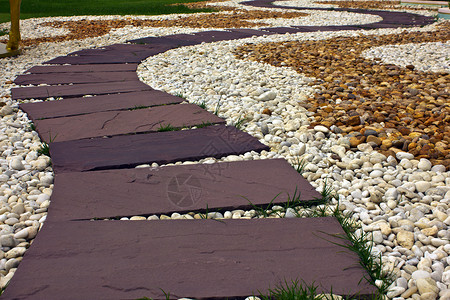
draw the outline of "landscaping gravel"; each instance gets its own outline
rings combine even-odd
[[[320,191],[327,185],[339,194],[340,208],[344,213],[353,213],[354,220],[360,222],[364,231],[373,233],[375,255],[381,253],[385,269],[393,269],[398,278],[390,288],[389,297],[399,299],[450,299],[450,233],[450,173],[444,164],[433,162],[433,158],[419,157],[407,148],[388,156],[376,150],[377,145],[365,140],[355,145],[338,124],[318,124],[316,112],[309,108],[307,103],[319,93],[326,99],[321,80],[327,82],[320,72],[315,76],[302,74],[297,66],[290,67],[289,60],[278,55],[279,67],[253,60],[241,49],[242,60],[236,57],[238,47],[263,47],[255,44],[292,41],[326,43],[330,46],[348,38],[359,39],[368,36],[373,40],[375,35],[383,36],[413,33],[439,32],[442,28],[432,24],[421,28],[395,29],[382,29],[366,31],[323,32],[276,35],[198,45],[171,50],[148,59],[137,70],[141,79],[152,87],[174,94],[182,94],[191,103],[205,103],[209,111],[215,111],[231,125],[244,119],[241,129],[253,135],[272,148],[259,154],[252,152],[237,156],[233,155],[220,160],[231,161],[285,157],[295,167],[301,159],[305,164],[303,176]],[[1,174],[0,243],[0,286],[4,287],[13,275],[24,253],[45,220],[53,185],[53,176],[49,157],[38,153],[40,142],[36,132],[31,129],[26,115],[17,109],[17,103],[10,100],[10,88],[16,87],[11,81],[31,67],[58,56],[82,49],[99,47],[142,37],[194,32],[208,29],[171,27],[140,28],[129,26],[114,29],[99,37],[55,43],[42,43],[25,48],[22,56],[0,59],[0,98],[2,107],[0,111]],[[428,59],[432,47],[379,45],[375,48],[369,45],[362,54],[366,59],[379,58],[383,61],[405,68],[407,64],[422,70],[435,70],[434,62],[449,60],[448,51],[433,51],[434,59]],[[434,105],[443,111],[449,108],[447,75],[440,75],[445,81],[433,87],[419,87],[418,94],[427,88],[434,89],[428,96],[434,97]],[[39,27],[40,19],[34,19],[23,33],[30,38],[61,35],[63,31],[49,27],[41,28],[38,36],[24,32]],[[250,218],[257,216],[254,210],[240,211],[211,212],[209,217]],[[175,213],[170,216],[151,216],[146,219],[187,218],[200,218],[194,213],[183,215]],[[270,54],[290,53],[289,47],[280,45],[271,48]],[[357,22],[362,18],[355,14],[345,13],[346,22]],[[448,155],[448,139],[434,140],[435,149],[439,141]],[[335,18],[318,25],[336,25],[336,18],[345,17],[337,14]],[[330,112],[340,103],[330,95]],[[415,57],[406,62],[404,46]],[[439,72],[449,72],[445,64],[438,63]],[[293,215],[292,211],[282,212],[275,216],[288,217]],[[441,121],[446,131],[450,129],[445,115]],[[432,44],[438,48],[448,46],[447,41]],[[199,163],[213,163],[218,159],[206,158]],[[380,65],[379,60],[372,60],[372,69]],[[311,17],[317,12],[306,11]],[[157,165],[150,162],[142,167]],[[141,215],[130,219],[143,219]],[[177,17],[165,16],[160,19]],[[59,19],[44,20],[52,22]]]

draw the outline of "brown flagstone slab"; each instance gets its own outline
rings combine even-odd
[[[104,64],[100,65],[96,64],[97,65],[65,65],[37,66],[30,68],[26,73],[36,74],[59,73],[78,73],[101,72],[119,72],[136,71],[137,67],[137,64]]]
[[[152,90],[152,88],[145,84],[139,81],[124,81],[122,82],[86,84],[75,84],[71,85],[49,86],[25,87],[11,89],[12,97],[13,100],[22,99],[45,99],[51,97],[78,97],[86,95],[99,95],[141,91]]]
[[[283,283],[298,280],[319,286],[318,292],[331,292],[335,294],[368,296],[377,290],[363,278],[369,274],[360,266],[357,254],[334,243],[346,243],[339,237],[346,235],[334,217],[314,218],[231,220],[114,221],[46,222],[28,251],[1,299],[31,299],[35,300],[70,299],[135,299],[143,297],[154,299],[166,299],[164,293],[170,294],[170,300],[185,297],[193,299],[243,299],[248,296],[263,294]]]
[[[197,125],[208,124],[225,124],[224,120],[194,104],[178,104],[174,105],[161,106],[124,111],[112,111],[102,112],[65,117],[40,120],[35,120],[34,123],[41,139],[46,142],[56,141],[60,142],[74,140],[98,137],[121,135],[133,133],[156,132],[162,127],[170,125],[175,128],[190,127]]]
[[[15,84],[22,85],[26,85],[30,84],[34,85],[43,84],[55,85],[60,84],[69,84],[74,83],[78,84],[83,83],[102,83],[109,82],[132,81],[139,81],[136,71],[132,71],[128,72],[90,72],[82,73],[78,72],[72,73],[58,73],[36,74],[19,75],[14,81]]]
[[[148,107],[169,104],[177,104],[186,101],[182,98],[156,90],[148,90],[150,91],[135,92],[96,96],[92,97],[72,98],[53,101],[49,101],[29,103],[23,103],[18,106],[26,112],[28,116],[33,122],[38,119],[42,119],[63,117],[108,111],[132,109],[138,107]]]
[[[62,173],[55,176],[54,188],[51,198],[51,204],[47,220],[54,221],[62,221],[100,218],[113,218],[119,216],[126,216],[179,213],[203,210],[220,210],[251,209],[253,205],[266,207],[270,204],[287,203],[295,198],[301,201],[309,201],[321,198],[321,194],[314,189],[309,182],[305,179],[288,163],[283,159],[225,162],[210,164],[185,165],[154,168],[145,168],[86,172]]]
[[[55,142],[50,144],[50,151],[53,169],[57,173],[125,168],[130,168],[141,164],[155,162],[159,164],[164,164],[178,161],[197,160],[208,157],[221,157],[233,154],[241,154],[251,151],[269,150],[268,146],[262,144],[255,138],[231,126],[217,125],[198,129],[119,136],[108,138],[99,138],[62,142]]]

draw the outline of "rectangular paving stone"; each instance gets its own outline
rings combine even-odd
[[[121,64],[126,63],[138,63],[150,56],[161,53],[173,48],[172,46],[162,44],[148,45],[125,44],[121,45],[114,45],[99,49],[87,49],[78,51],[71,54],[72,55],[58,57],[46,62],[46,64],[70,64],[74,65],[85,64],[112,64],[117,63]]]
[[[37,66],[33,67],[26,71],[27,73],[36,74],[59,73],[78,73],[101,72],[121,72],[136,71],[137,67],[137,64],[104,64],[100,65],[96,64],[94,65],[64,65],[58,66],[60,65],[44,66]]]
[[[279,34],[292,33],[302,32],[301,30],[297,28],[287,27],[273,27],[269,28],[261,28],[261,30],[277,33]]]
[[[368,284],[364,277],[369,275],[360,265],[356,254],[338,245],[346,242],[337,237],[345,234],[334,217],[314,218],[232,220],[116,221],[46,222],[22,261],[1,299],[68,299],[135,299],[143,297],[154,299],[166,299],[164,293],[170,293],[171,300],[185,297],[193,299],[241,299],[261,293],[266,294],[269,288],[274,289],[277,285],[298,280],[319,286],[318,292],[328,292],[332,290],[334,294],[367,296],[375,292],[375,287]]]
[[[49,145],[53,169],[57,173],[125,168],[130,168],[142,164],[155,162],[159,164],[165,164],[180,161],[194,161],[208,157],[213,157],[217,158],[233,154],[237,155],[252,151],[270,150],[268,146],[262,144],[255,138],[231,126],[216,125],[193,130],[184,130],[131,135],[62,142],[54,142]]]
[[[98,112],[132,109],[138,107],[148,107],[169,104],[177,104],[183,102],[183,98],[177,97],[158,90],[148,90],[150,91],[135,92],[96,96],[92,97],[72,98],[53,101],[49,101],[29,103],[23,103],[18,106],[29,115],[28,116],[33,122],[38,119],[42,119],[62,117],[80,115]]]
[[[249,29],[226,29],[227,31],[236,32],[245,33],[257,36],[269,35],[273,35],[276,33],[261,30]]]
[[[270,203],[274,204],[290,202],[295,198],[301,201],[308,201],[321,199],[321,195],[288,163],[283,159],[262,160],[174,166],[87,172],[79,172],[56,174],[54,183],[55,187],[51,197],[51,204],[47,220],[53,221],[86,220],[97,218],[113,218],[119,216],[128,216],[160,214],[169,215],[174,212],[186,212],[204,210],[208,207],[210,211],[219,210],[252,209],[252,205],[267,207]]]
[[[34,85],[43,84],[55,85],[60,84],[69,84],[74,83],[78,84],[87,83],[102,83],[109,82],[132,81],[139,81],[136,71],[132,71],[128,72],[96,72],[78,73],[80,72],[72,73],[58,73],[36,74],[19,75],[14,81],[15,84],[22,85],[26,85],[30,84]]]
[[[172,38],[175,36],[173,35],[169,36],[155,37],[151,37],[143,38],[127,41],[133,43],[139,44],[156,45],[164,45],[169,46],[173,48],[177,48],[183,46],[187,46],[199,44],[199,42],[190,41],[177,39],[178,38]]]
[[[145,84],[139,81],[125,81],[121,82],[104,83],[86,84],[63,85],[57,86],[47,86],[25,87],[11,89],[12,97],[13,100],[22,99],[45,99],[51,97],[62,97],[66,98],[75,97],[80,97],[86,95],[99,95],[132,92],[152,90],[152,88]]]
[[[34,123],[41,139],[48,143],[55,141],[61,142],[66,141],[98,137],[110,136],[158,131],[162,127],[167,126],[171,126],[175,128],[189,127],[197,125],[210,124],[225,124],[224,120],[194,104],[179,104],[177,105],[170,105],[124,111],[114,111],[102,112],[73,116],[40,120],[35,120]]]

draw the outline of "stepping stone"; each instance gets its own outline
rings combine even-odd
[[[120,93],[144,91],[152,90],[152,88],[145,84],[139,81],[125,81],[123,82],[102,83],[88,84],[77,84],[71,85],[49,86],[25,87],[11,89],[12,97],[13,100],[24,99],[45,99],[51,97],[62,97],[66,98],[75,97],[80,97],[86,95],[99,95]]]
[[[124,110],[140,107],[148,107],[169,104],[177,104],[183,102],[183,98],[177,97],[158,90],[148,90],[150,91],[135,92],[107,95],[103,95],[91,97],[74,98],[51,101],[28,103],[23,103],[18,106],[27,113],[29,118],[34,122],[39,119],[53,118],[80,115],[98,112]]]
[[[74,83],[78,84],[83,83],[101,83],[110,82],[133,81],[140,81],[135,70],[130,72],[92,72],[82,73],[78,72],[74,73],[57,73],[37,74],[21,75],[17,77],[14,83],[20,85],[26,85],[30,84],[34,85],[43,84],[55,85],[60,84],[69,84]]]
[[[165,45],[169,47],[176,48],[183,46],[187,46],[199,44],[199,42],[190,41],[173,38],[172,39],[173,35],[172,36],[152,37],[142,38],[128,41],[128,42],[138,44],[159,45]]]
[[[60,66],[56,65],[52,66],[35,66],[25,72],[35,74],[60,73],[79,73],[102,72],[121,72],[136,71],[138,64],[104,64],[100,65],[64,65]]]
[[[360,266],[358,256],[349,250],[333,243],[346,244],[340,237],[346,235],[334,217],[314,218],[233,220],[115,221],[46,222],[28,251],[4,293],[1,299],[134,299],[145,297],[156,299],[166,299],[164,293],[169,293],[172,299],[184,297],[195,299],[243,299],[248,296],[266,294],[280,284],[297,280],[318,286],[318,292],[331,292],[342,295],[356,295],[369,297],[377,290],[364,279],[369,274]]]
[[[87,49],[74,52],[67,56],[58,57],[46,62],[48,64],[70,64],[74,65],[85,64],[108,64],[121,63],[119,64],[128,63],[138,63],[150,56],[161,53],[173,48],[172,46],[163,44],[153,45],[119,44],[121,45],[113,45],[98,49]]]
[[[207,208],[211,211],[219,210],[252,209],[253,205],[265,207],[290,201],[295,198],[300,201],[309,201],[323,198],[289,163],[282,159],[263,160],[172,166],[153,168],[144,168],[87,172],[80,172],[57,174],[55,178],[55,187],[52,193],[50,210],[47,221],[87,220],[97,218],[113,218],[117,216],[128,216],[162,214],[169,215],[174,212],[186,212],[203,210]]]
[[[94,139],[50,143],[50,147],[53,169],[57,173],[125,168],[131,168],[141,164],[152,163],[165,164],[180,161],[194,161],[209,157],[218,158],[232,154],[237,155],[252,151],[270,150],[268,146],[262,144],[255,138],[231,126],[217,125],[198,129],[120,136],[108,138],[92,138]]]
[[[272,32],[265,31],[252,29],[251,29],[226,29],[227,31],[243,33],[250,34],[256,36],[272,35],[276,33]]]
[[[41,139],[48,143],[55,141],[60,142],[90,138],[149,132],[155,132],[166,126],[171,126],[178,129],[184,127],[188,127],[205,124],[225,124],[224,120],[194,104],[179,104],[177,105],[159,106],[152,108],[146,108],[127,111],[115,111],[101,112],[67,117],[39,120],[35,120],[34,123]]]
[[[272,32],[279,34],[291,33],[295,33],[302,32],[302,31],[296,28],[286,27],[273,27],[271,28],[261,28],[261,30]]]

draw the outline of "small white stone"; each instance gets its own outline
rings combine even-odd
[[[291,208],[287,208],[285,215],[285,218],[293,218],[297,217],[296,212],[295,210]]]
[[[400,152],[396,153],[396,155],[397,159],[402,160],[402,159],[406,159],[410,160],[414,158],[414,155],[410,153],[406,152]]]
[[[429,160],[425,158],[421,158],[417,166],[420,169],[424,171],[428,171],[431,170],[432,166],[432,164]]]
[[[13,158],[11,161],[10,166],[12,169],[17,170],[24,170],[25,168],[23,164],[22,163],[22,159],[20,158]]]
[[[316,125],[314,128],[315,131],[324,133],[326,133],[324,134],[329,133],[329,129],[326,127],[322,125]]]
[[[415,183],[415,187],[418,192],[425,192],[431,187],[431,183],[426,181],[419,181]]]

